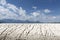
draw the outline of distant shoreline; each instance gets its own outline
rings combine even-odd
[[[60,23],[0,23],[1,24],[60,24]]]

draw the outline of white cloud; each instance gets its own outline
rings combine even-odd
[[[11,11],[10,10],[5,8],[1,6],[0,7],[0,19],[2,19],[7,18],[5,19],[9,18],[13,18],[14,19],[17,15],[12,13],[15,13]]]
[[[53,16],[54,19],[56,19],[56,16]]]
[[[0,19],[13,19],[26,21],[25,20],[33,21],[37,22],[35,21],[44,22],[50,22],[57,21],[58,20],[59,22],[60,18],[59,19],[60,16],[53,16],[49,15],[45,15],[44,12],[46,13],[50,13],[52,11],[48,9],[44,9],[44,11],[42,13],[41,10],[39,10],[29,13],[31,15],[28,15],[26,10],[25,10],[21,7],[19,8],[12,4],[6,2],[6,0],[0,0]],[[31,7],[35,9],[38,7],[33,6],[35,7]]]
[[[31,7],[36,10],[38,8],[35,6]]]
[[[31,14],[36,17],[37,16],[41,15],[40,14],[40,12],[38,11],[34,12],[31,13]]]
[[[46,13],[50,13],[52,11],[48,9],[45,9],[44,12]]]
[[[20,7],[19,12],[19,13],[21,16],[25,16],[26,14],[26,10],[22,9],[22,7]]]
[[[0,0],[0,4],[5,5],[6,4],[6,0]]]

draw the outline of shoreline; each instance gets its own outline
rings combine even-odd
[[[60,24],[60,23],[0,23],[1,24]]]

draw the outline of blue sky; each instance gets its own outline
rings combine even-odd
[[[60,13],[59,9],[60,11],[60,0],[7,0],[7,2],[15,5],[18,7],[20,7],[20,6],[24,8],[25,10],[29,11],[33,10],[32,7],[35,6],[37,7],[37,10],[48,9],[53,10],[55,12],[51,14],[54,15],[59,15]]]
[[[60,22],[60,0],[0,0],[0,16],[1,18],[0,19],[14,19],[17,20],[15,19],[20,20],[26,21],[24,20],[33,21],[37,22],[35,21],[44,22]],[[5,10],[5,11],[4,12],[4,10]],[[3,16],[4,15],[6,16]]]

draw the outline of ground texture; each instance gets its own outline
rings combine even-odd
[[[60,38],[60,24],[52,24],[50,23],[46,24],[48,23],[44,24],[46,23],[42,24],[27,24],[21,23],[23,24],[0,24],[0,40],[60,40],[59,36]]]

